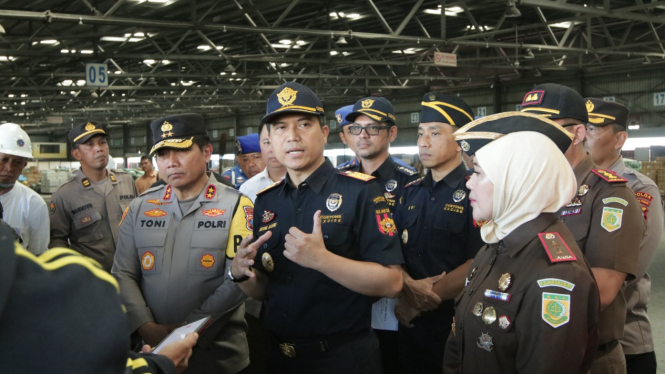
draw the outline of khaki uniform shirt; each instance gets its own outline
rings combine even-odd
[[[657,185],[650,179],[644,175],[625,166],[623,158],[619,158],[609,169],[628,180],[627,185],[635,194],[643,212],[647,227],[640,245],[640,252],[636,276],[634,280],[627,282],[624,292],[627,305],[626,323],[624,329],[624,336],[621,342],[625,354],[640,354],[654,351],[654,346],[650,321],[647,312],[647,305],[650,298],[651,280],[647,271],[656,253],[663,230],[664,221],[661,197]]]
[[[599,170],[589,156],[574,169],[578,187],[578,193],[569,204],[559,211],[560,218],[569,228],[591,267],[609,269],[628,274],[626,280],[634,279],[637,271],[640,242],[645,229],[645,225],[641,210],[633,192],[622,181],[608,182],[591,170]],[[613,302],[602,311],[599,330],[600,334],[600,344],[605,344],[622,338],[626,312],[626,302],[623,290],[619,290]],[[607,171],[598,171],[609,179],[621,179]]]
[[[49,206],[50,216],[50,239],[49,248],[58,247],[69,247],[99,262],[106,271],[110,271],[118,237],[118,228],[125,210],[137,195],[132,177],[128,174],[120,171],[112,170],[108,171],[109,179],[106,184],[93,184],[80,169],[73,172],[71,179],[60,186],[52,196],[52,200]]]
[[[452,332],[449,336],[444,356],[444,373],[580,373],[588,367],[597,343],[597,325],[599,309],[599,294],[590,269],[569,230],[552,213],[543,213],[535,219],[520,226],[498,243],[487,245],[480,249],[469,270],[465,288],[455,300],[456,310]]]
[[[249,199],[232,188],[222,185],[211,175],[205,188],[187,211],[181,212],[178,200],[172,187],[162,185],[149,190],[132,202],[120,228],[120,237],[112,271],[119,283],[122,300],[127,309],[131,332],[147,322],[170,324],[195,321],[209,315],[213,315],[214,321],[207,331],[202,332],[189,368],[197,367],[197,355],[201,354],[200,359],[212,364],[213,368],[224,373],[236,373],[249,363],[243,303],[246,297],[237,285],[226,278],[225,271],[234,257],[240,243],[244,237],[251,233],[253,216],[253,204]],[[203,344],[208,339],[212,345]]]

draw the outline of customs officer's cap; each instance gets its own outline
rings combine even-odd
[[[353,109],[354,105],[348,105],[338,109],[335,113],[336,120],[340,128],[346,125],[352,123],[346,120],[346,116],[353,111]]]
[[[94,136],[99,135],[108,136],[105,131],[103,127],[96,123],[92,122],[86,122],[75,127],[68,133],[68,138],[73,146],[75,146],[84,143]]]
[[[439,122],[449,124],[453,126],[460,127],[474,120],[474,115],[472,109],[462,100],[458,97],[439,93],[429,93],[424,95],[421,104],[421,112],[420,123]]]
[[[390,101],[382,97],[368,97],[360,100],[354,104],[352,112],[346,115],[345,119],[350,123],[354,122],[357,117],[361,115],[365,115],[377,122],[381,122],[395,125],[395,116],[394,109]]]
[[[236,142],[235,149],[236,155],[252,153],[259,152],[260,154],[261,150],[260,147],[259,134],[254,133],[247,135],[238,137]]]
[[[569,87],[557,84],[548,83],[539,85],[535,87],[525,95],[522,104],[522,112],[538,114],[551,119],[571,118],[579,120],[584,123],[588,123],[588,116],[585,104],[585,101],[579,93]]]
[[[625,128],[627,127],[627,123],[630,110],[625,106],[619,103],[606,101],[595,98],[585,98],[585,103],[589,118],[588,123],[595,126],[604,126],[615,123]]]
[[[198,114],[179,114],[158,119],[150,124],[153,136],[153,141],[154,145],[150,151],[150,155],[154,155],[157,150],[161,148],[171,148],[186,149],[192,146],[194,137],[198,135],[207,135],[206,129],[203,117]]]
[[[470,156],[476,153],[476,151],[492,141],[500,138],[511,133],[528,131],[541,133],[551,139],[564,154],[572,142],[573,135],[553,121],[538,115],[520,112],[506,112],[492,115],[473,121],[462,127],[453,134],[455,140],[466,153]]]
[[[292,82],[288,82],[279,86],[270,96],[267,103],[266,114],[261,121],[261,125],[268,123],[277,116],[287,113],[305,113],[320,116],[325,114],[322,102],[314,92],[307,87],[298,83]]]

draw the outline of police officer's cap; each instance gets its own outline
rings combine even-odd
[[[625,106],[619,103],[606,101],[595,98],[586,98],[585,102],[589,118],[588,123],[595,126],[605,126],[614,123],[626,128],[630,110]]]
[[[456,127],[460,127],[474,120],[474,115],[472,109],[462,100],[458,97],[439,93],[429,93],[424,95],[421,104],[421,112],[420,123],[437,122],[446,123]]]
[[[305,113],[320,116],[325,114],[322,103],[316,94],[307,87],[298,83],[292,82],[288,82],[279,86],[270,96],[267,103],[266,114],[261,121],[261,125],[268,123],[275,117],[287,113]]]
[[[247,135],[238,137],[236,143],[235,147],[235,151],[237,155],[257,152],[261,152],[260,146],[259,135],[260,134],[254,133]]]
[[[365,115],[377,122],[381,122],[395,125],[395,116],[394,109],[390,101],[382,97],[368,97],[360,100],[354,104],[353,111],[344,118],[350,123],[354,122],[357,117],[361,115]]]
[[[154,145],[149,154],[153,155],[158,149],[167,147],[171,148],[186,149],[192,146],[194,136],[201,135],[207,135],[206,129],[203,117],[198,114],[179,114],[158,119],[150,124],[153,136],[153,141]]]
[[[557,84],[548,83],[539,85],[535,87],[525,95],[522,104],[522,112],[538,114],[551,119],[571,118],[579,120],[585,123],[588,123],[588,115],[585,105],[585,101],[579,93],[569,87]]]
[[[352,123],[346,120],[346,116],[353,111],[353,109],[354,105],[348,105],[338,109],[335,113],[335,116],[338,123],[339,127],[342,127],[350,123]]]
[[[75,146],[84,143],[94,136],[99,135],[108,136],[105,131],[104,128],[96,123],[90,122],[85,123],[75,127],[69,132],[68,137],[73,146]]]
[[[573,135],[553,121],[538,115],[520,112],[507,112],[488,116],[469,123],[458,130],[453,135],[454,139],[469,156],[473,155],[476,151],[492,141],[511,133],[527,131],[537,132],[547,136],[552,140],[563,153],[567,150],[572,142]]]

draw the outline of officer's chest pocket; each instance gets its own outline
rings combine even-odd
[[[325,246],[328,251],[347,258],[353,258],[358,257],[359,251],[353,251],[351,247],[347,242],[351,234],[352,228],[349,226],[336,223],[327,223],[322,225],[322,234]]]
[[[135,244],[137,248],[137,253],[141,266],[141,270],[144,275],[161,273],[163,265],[165,253],[165,244],[168,231],[168,220],[146,220],[142,222],[144,229],[137,229],[135,232]]]
[[[94,209],[90,209],[76,214],[72,218],[74,227],[76,231],[76,235],[78,243],[94,243],[103,239],[103,234],[100,228],[102,217],[98,210]]]
[[[450,204],[446,204],[444,211],[438,213],[434,220],[433,226],[436,231],[437,229],[437,235],[444,235],[448,233],[458,234],[462,232],[467,221],[467,217],[464,211],[466,207]]]
[[[217,276],[223,274],[224,269],[226,249],[231,221],[230,219],[199,219],[194,221],[194,227],[189,249],[188,264],[188,275],[200,275]]]

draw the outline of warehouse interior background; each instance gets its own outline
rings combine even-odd
[[[652,161],[665,155],[665,1],[649,0],[456,0],[24,0],[0,0],[0,121],[20,124],[31,136],[36,160],[29,163],[33,181],[39,179],[42,171],[67,170],[78,165],[70,156],[67,132],[74,126],[91,120],[108,126],[110,151],[118,167],[134,167],[151,146],[150,121],[172,114],[194,112],[203,114],[216,151],[213,167],[220,169],[233,165],[235,137],[256,132],[270,92],[288,80],[308,85],[322,98],[331,132],[326,153],[335,163],[352,157],[338,138],[334,110],[366,96],[386,96],[395,106],[399,134],[391,152],[410,162],[415,161],[418,118],[422,94],[434,91],[460,96],[481,116],[520,109],[524,94],[537,84],[550,82],[568,85],[586,97],[597,97],[622,103],[631,109],[625,155],[638,161]],[[665,273],[664,241],[652,266],[653,292],[650,310],[660,371],[665,373]],[[660,189],[665,195],[665,164]]]

